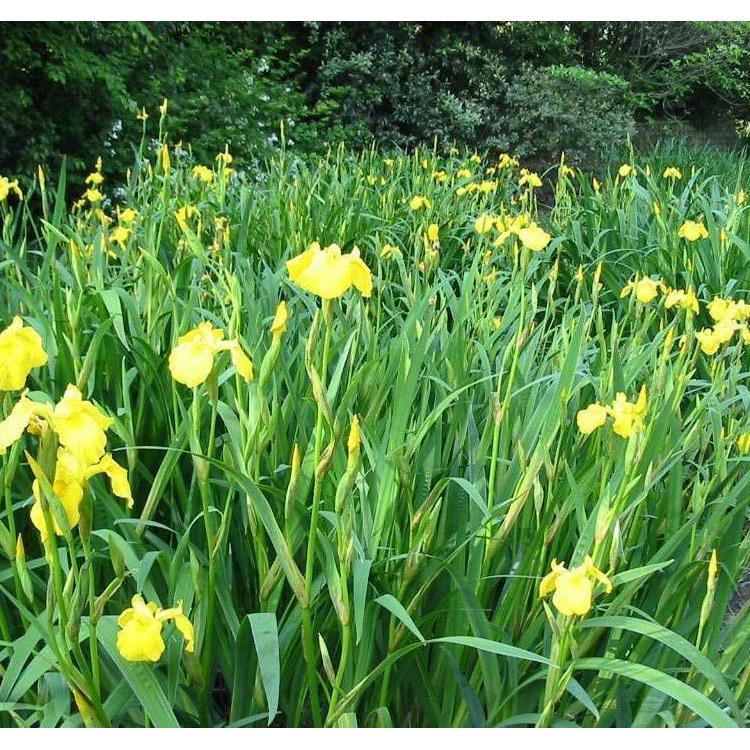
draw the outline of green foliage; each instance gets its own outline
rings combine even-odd
[[[507,146],[522,158],[553,159],[562,151],[576,164],[589,163],[602,152],[622,146],[634,130],[633,99],[627,82],[619,77],[579,67],[552,66],[547,68],[529,69],[511,83],[507,92],[505,113],[500,121],[507,138]]]
[[[561,170],[551,179],[555,204],[540,212],[535,191],[519,185],[520,166],[453,151],[349,151],[342,147],[302,162],[281,151],[259,174],[214,168],[210,182],[194,176],[195,157],[157,139],[154,121],[124,182],[104,176],[101,204],[79,203],[64,174],[41,185],[22,176],[21,187],[40,207],[11,193],[0,202],[0,331],[17,315],[39,334],[49,359],[26,377],[29,399],[56,401],[70,382],[111,418],[106,447],[127,472],[135,504],[128,509],[100,477],[82,478],[81,520],[44,546],[30,516],[35,475],[51,511],[59,506],[54,432],[35,421],[0,456],[0,726],[442,726],[746,726],[750,704],[750,604],[737,588],[750,563],[750,457],[740,436],[749,432],[747,317],[712,356],[701,351],[695,331],[715,324],[706,305],[717,295],[748,299],[750,283],[746,156],[666,147],[641,159],[628,153],[628,175]],[[326,305],[291,282],[285,263],[315,241],[358,249],[374,275],[371,297],[352,291]],[[118,648],[119,618],[137,592],[163,609],[180,604],[196,628],[193,652],[169,619],[160,632],[167,647],[156,662],[127,662]],[[210,375],[192,391],[171,376],[170,357],[180,337],[209,321],[246,350],[256,364],[254,380],[238,376],[230,351],[216,351]],[[588,555],[612,583],[611,591],[597,583],[586,615],[564,616],[539,588],[555,559],[576,566]],[[622,393],[633,399],[646,386],[644,423],[628,438],[614,433],[611,418],[589,435],[577,427],[577,411]],[[620,291],[636,272],[697,293],[699,311],[668,306],[666,289],[648,304]],[[529,216],[553,235],[545,249],[532,252],[498,220]],[[685,219],[704,221],[707,236],[689,242],[678,234]],[[280,298],[289,306],[286,330],[269,331]],[[19,390],[0,393],[1,420],[22,398]],[[352,415],[360,417],[361,447],[349,448]],[[492,171],[488,190],[458,191]],[[681,177],[663,177],[666,165],[681,169]],[[400,249],[384,258],[386,241]],[[3,335],[4,356],[16,354]],[[177,130],[168,114],[161,128]],[[415,194],[428,202],[412,210]]]

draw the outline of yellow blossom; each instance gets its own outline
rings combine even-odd
[[[736,196],[735,201],[737,206],[741,206],[745,204],[747,196],[745,189],[741,189]]]
[[[199,324],[196,328],[179,338],[169,357],[169,367],[172,377],[178,382],[191,388],[195,388],[207,379],[213,367],[215,356],[222,351],[229,351],[234,366],[238,374],[248,383],[253,377],[253,365],[237,339],[225,340],[223,329],[215,328],[210,322],[206,321]]]
[[[472,176],[472,171],[467,168],[462,168],[457,171],[456,176],[459,179],[470,179]]]
[[[618,435],[624,438],[629,438],[633,433],[642,429],[643,425],[643,418],[647,409],[647,392],[645,384],[641,389],[636,403],[629,402],[624,393],[617,393],[614,401],[608,409],[608,413],[613,419],[612,430]]]
[[[480,234],[484,234],[490,231],[495,225],[497,217],[491,214],[481,214],[476,220],[474,226],[476,232]]]
[[[115,228],[110,234],[110,240],[113,242],[118,244],[122,247],[124,247],[131,233],[131,228],[120,225]]]
[[[84,198],[93,204],[97,203],[102,201],[103,197],[102,193],[98,189],[94,188],[88,188],[84,194]]]
[[[43,348],[41,337],[32,327],[24,326],[21,317],[16,316],[8,327],[0,333],[0,391],[9,391],[22,389],[31,370],[46,364],[48,357]]]
[[[121,613],[118,619],[119,630],[116,643],[118,651],[125,660],[137,662],[157,662],[166,648],[162,635],[163,622],[174,620],[175,625],[185,640],[185,650],[190,653],[194,651],[194,629],[192,623],[183,613],[181,602],[176,607],[164,610],[160,609],[155,602],[146,603],[140,595],[134,595],[131,601],[132,606]]]
[[[117,214],[119,223],[123,225],[129,225],[133,223],[138,216],[138,212],[134,209],[129,207],[121,211],[118,209]]]
[[[618,171],[618,175],[623,178],[625,178],[635,173],[635,168],[629,164],[624,164],[619,167]]]
[[[649,304],[656,298],[662,283],[649,277],[640,277],[636,275],[635,279],[628,282],[625,287],[621,290],[620,298],[624,298],[634,292],[637,300],[644,304]]]
[[[663,177],[669,179],[678,180],[682,179],[682,173],[680,169],[676,167],[667,167],[663,173]]]
[[[593,403],[584,409],[578,411],[576,418],[577,425],[581,434],[588,435],[605,424],[608,413],[607,408],[597,403]]]
[[[391,260],[397,256],[397,255],[401,255],[401,250],[396,246],[386,243],[383,247],[381,251],[380,256],[387,260]]]
[[[523,246],[533,251],[542,251],[549,243],[552,236],[533,222],[531,225],[518,231],[518,236]]]
[[[581,565],[571,569],[567,569],[564,564],[558,564],[556,560],[552,561],[551,572],[544,577],[540,584],[540,597],[545,597],[554,591],[553,603],[559,612],[565,616],[586,615],[592,607],[593,587],[595,582],[601,583],[606,593],[610,593],[612,589],[611,581],[602,571],[595,567],[591,558],[587,555],[584,561]]]
[[[310,245],[307,250],[288,261],[286,265],[290,279],[301,288],[324,299],[334,299],[340,297],[353,286],[365,297],[370,297],[372,290],[372,278],[370,270],[362,259],[358,248],[354,247],[351,253],[346,254],[342,253],[340,247],[335,244],[323,248],[316,242]]]
[[[710,356],[716,353],[721,346],[721,342],[719,338],[715,333],[713,329],[705,328],[695,333],[695,335],[697,340],[703,353]]]
[[[214,175],[213,171],[209,168],[205,166],[201,165],[197,165],[192,169],[192,174],[193,178],[197,179],[202,182],[206,183],[210,183],[213,181]]]
[[[433,223],[428,226],[427,233],[427,237],[428,241],[434,243],[438,242],[439,238],[439,226]]]
[[[737,444],[738,448],[741,453],[746,455],[750,454],[750,432],[745,432],[740,435],[737,440]]]
[[[699,311],[699,303],[696,295],[691,287],[687,291],[680,289],[675,289],[669,290],[665,299],[665,308],[669,309],[673,307],[690,310],[697,315]]]
[[[179,227],[184,231],[188,228],[188,220],[193,216],[199,213],[197,208],[191,204],[183,206],[175,212],[175,217]]]
[[[702,222],[698,222],[687,220],[681,226],[678,231],[678,236],[692,242],[702,239],[708,238],[709,234],[706,228]]]
[[[424,207],[430,208],[431,204],[430,200],[424,196],[419,195],[415,195],[410,201],[409,206],[414,211],[420,210]]]
[[[522,169],[519,181],[519,186],[527,185],[531,188],[538,188],[542,187],[542,182],[537,173],[528,171],[527,169]]]
[[[726,320],[731,320],[736,318],[738,313],[738,307],[736,302],[731,299],[726,299],[718,297],[714,297],[707,307],[709,314],[713,320],[718,322]]]
[[[11,192],[15,193],[20,200],[24,197],[19,187],[18,180],[16,179],[11,181],[9,178],[0,176],[0,202],[4,202]]]
[[[102,184],[104,180],[103,176],[100,172],[96,171],[96,172],[91,173],[85,178],[85,182],[93,186],[97,186]]]

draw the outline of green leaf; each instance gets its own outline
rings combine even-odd
[[[410,630],[420,642],[425,643],[425,639],[419,630],[411,617],[401,603],[391,594],[385,594],[374,600],[379,604],[388,610]]]
[[[588,657],[575,661],[575,669],[598,671],[606,671],[635,680],[664,693],[684,705],[703,719],[713,727],[737,728],[738,726],[721,708],[697,690],[671,676],[649,666],[615,659],[596,657]]]
[[[246,615],[249,621],[258,658],[258,662],[265,694],[268,702],[268,725],[271,724],[278,710],[280,679],[280,666],[278,632],[275,613],[254,613]]]

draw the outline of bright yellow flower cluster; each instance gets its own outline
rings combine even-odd
[[[53,490],[63,504],[69,527],[73,527],[79,522],[79,508],[88,482],[93,476],[103,473],[109,477],[113,493],[126,500],[128,507],[132,507],[133,501],[126,470],[116,463],[110,454],[106,453],[106,432],[114,421],[90,402],[83,399],[80,390],[74,385],[68,385],[63,397],[53,408],[51,404],[32,401],[23,395],[0,425],[0,454],[5,453],[8,447],[20,439],[26,430],[34,434],[42,434],[49,428],[55,433],[59,442],[53,485]],[[31,520],[45,540],[47,533],[41,506],[40,488],[35,480],[32,490],[36,501],[31,509]],[[55,530],[58,535],[64,533],[55,520]]]
[[[519,187],[522,187],[526,185],[530,188],[538,188],[542,187],[542,181],[538,174],[523,168],[521,170],[519,182]]]
[[[456,189],[456,195],[461,196],[468,194],[470,195],[476,193],[488,194],[495,191],[499,183],[495,180],[486,180],[481,182],[477,182],[473,181],[466,185]]]
[[[667,179],[678,180],[682,180],[682,173],[680,169],[676,167],[667,167],[663,173],[663,177]]]
[[[715,322],[713,328],[705,328],[695,334],[703,353],[710,356],[716,353],[721,346],[730,342],[736,332],[740,333],[741,339],[744,344],[750,344],[750,330],[746,322],[750,317],[750,305],[743,300],[737,300],[715,297],[707,306],[709,314]]]
[[[201,165],[196,165],[192,171],[192,177],[204,183],[208,184],[212,182],[214,177],[213,171],[208,167]]]
[[[162,635],[163,623],[172,619],[185,641],[185,651],[193,653],[195,637],[193,625],[183,613],[181,603],[171,609],[161,610],[155,602],[146,603],[140,595],[134,595],[131,601],[132,606],[121,613],[118,619],[119,631],[117,635],[116,646],[121,656],[128,661],[139,662],[157,662],[166,648]]]
[[[524,247],[536,252],[543,250],[549,243],[552,238],[545,230],[532,221],[528,215],[522,214],[513,217],[507,216],[499,216],[492,214],[482,214],[475,221],[474,227],[478,234],[485,234],[495,229],[498,233],[493,244],[500,246],[510,235],[515,235]]]
[[[625,393],[619,392],[609,407],[595,402],[584,409],[578,411],[576,418],[577,425],[580,432],[585,435],[589,435],[605,424],[608,417],[613,418],[612,429],[614,433],[624,438],[628,438],[635,432],[640,431],[643,427],[643,419],[647,410],[647,390],[644,384],[635,403],[628,401]]]
[[[24,326],[21,317],[16,316],[8,327],[0,333],[0,391],[10,391],[22,389],[31,370],[47,363],[47,355],[43,348],[41,337],[32,327]]]
[[[237,339],[225,340],[223,329],[215,328],[210,322],[205,321],[179,339],[169,357],[169,369],[174,380],[191,388],[197,387],[207,379],[213,368],[215,356],[222,351],[229,351],[237,373],[246,381],[253,379],[253,365]]]
[[[582,616],[588,613],[592,606],[594,584],[597,582],[602,584],[606,593],[610,593],[612,589],[612,584],[609,578],[593,564],[591,557],[587,555],[583,563],[575,568],[567,569],[564,564],[553,560],[551,566],[551,571],[541,580],[539,594],[543,598],[554,592],[552,601],[557,610],[565,616]]]
[[[286,266],[291,281],[303,289],[324,299],[334,299],[340,297],[353,286],[365,297],[370,297],[372,290],[372,276],[369,268],[361,258],[359,249],[355,246],[351,253],[344,254],[336,243],[321,249],[319,242],[314,242],[302,253],[286,262]]]

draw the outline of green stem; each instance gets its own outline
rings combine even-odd
[[[307,678],[314,723],[318,727],[322,726],[322,717],[319,700],[317,683],[316,656],[311,608],[317,535],[322,487],[322,478],[318,474],[318,466],[322,450],[324,423],[324,414],[320,404],[318,403],[315,436],[313,469],[314,477],[313,499],[306,557],[305,576],[305,588],[307,605],[303,610],[303,641],[307,670]],[[331,301],[323,300],[323,314],[325,327],[324,344],[320,376],[325,394],[332,330],[331,309]]]

